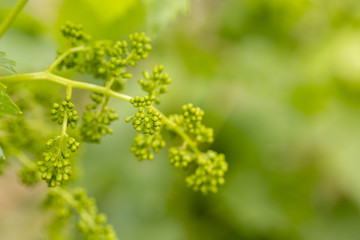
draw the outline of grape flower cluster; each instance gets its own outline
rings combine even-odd
[[[68,41],[69,46],[71,47],[79,45],[84,43],[88,41],[90,37],[85,33],[84,33],[82,29],[83,29],[82,25],[78,24],[75,24],[69,21],[67,21],[64,25],[60,27],[60,30],[62,34]]]
[[[60,31],[66,40],[68,49],[76,47],[85,45],[90,39],[90,36],[83,32],[82,27],[82,25],[73,23],[68,21],[64,25],[60,27]],[[58,69],[62,69],[63,67],[68,68],[76,68],[76,67],[81,65],[82,60],[80,60],[84,58],[84,55],[78,52],[73,52],[69,57],[65,59],[58,65]],[[65,52],[61,50],[57,52],[59,56]]]
[[[51,120],[58,123],[59,125],[63,124],[63,121],[67,121],[67,123],[71,128],[75,128],[79,118],[78,114],[76,110],[74,110],[74,105],[69,97],[66,97],[65,101],[63,101],[61,105],[57,103],[53,103],[53,107],[51,110]],[[66,119],[65,117],[66,114]]]
[[[197,107],[195,107],[191,104],[187,104],[187,105],[182,106],[182,110],[181,114],[179,118],[177,118],[178,124],[183,127],[184,131],[191,135],[197,142],[203,142],[212,143],[214,139],[213,138],[213,129],[205,127],[202,123],[203,118],[204,114],[204,111]]]
[[[170,78],[167,74],[163,72],[164,70],[164,66],[162,65],[158,65],[160,66],[155,66],[154,65],[152,74],[151,75],[148,71],[144,71],[143,74],[144,79],[140,79],[138,82],[142,88],[143,91],[148,92],[149,96],[154,96],[156,97],[160,95],[168,92],[167,85],[171,83],[171,79]],[[155,103],[160,103],[160,99],[156,99]]]
[[[169,155],[170,163],[171,163],[176,167],[187,167],[190,163],[194,161],[196,157],[196,155],[192,152],[183,147],[171,147],[169,150]]]
[[[173,115],[169,117],[174,123],[190,136],[191,142],[184,141],[182,145],[178,147],[173,147],[169,149],[169,158],[171,163],[176,167],[183,168],[187,168],[191,165],[195,166],[195,170],[194,173],[187,177],[186,181],[189,187],[196,191],[200,191],[205,194],[209,192],[217,193],[218,189],[218,186],[223,184],[225,181],[223,177],[228,168],[227,163],[223,154],[219,154],[214,151],[210,150],[204,153],[198,150],[197,145],[203,143],[210,143],[214,141],[212,128],[207,128],[202,122],[204,114],[203,110],[190,104],[182,106],[180,114]],[[170,132],[174,130],[169,127]]]
[[[211,150],[210,150],[205,153],[201,154],[197,161],[197,167],[194,173],[186,178],[186,183],[187,181],[188,186],[192,187],[194,191],[200,191],[205,194],[209,192],[216,193],[218,190],[218,185],[225,184],[224,175],[228,168],[228,165],[223,154],[219,154]]]
[[[126,80],[132,78],[132,74],[127,72],[127,66],[135,66],[139,60],[146,59],[152,49],[150,38],[145,35],[145,33],[139,33],[129,34],[129,41],[117,41],[101,40],[90,43],[88,35],[82,31],[82,27],[78,25],[68,23],[60,29],[63,35],[67,41],[68,49],[76,47],[83,47],[82,51],[77,51],[70,53],[67,57],[63,59],[57,67],[60,71],[64,68],[69,69],[74,69],[81,73],[87,73],[92,75],[96,78],[102,79],[107,82],[112,81],[110,88],[115,91],[121,91],[124,87]],[[67,50],[58,52],[59,56]]]
[[[82,26],[68,22],[60,29],[67,42],[65,50],[59,51],[57,60],[48,68],[48,72],[56,70],[71,69],[81,73],[90,74],[101,82],[101,86],[91,85],[87,83],[73,84],[73,79],[65,81],[67,88],[65,100],[60,103],[54,103],[50,112],[50,119],[57,124],[62,125],[60,134],[54,135],[46,142],[46,151],[36,149],[32,143],[39,140],[37,135],[30,131],[28,125],[20,121],[4,121],[1,129],[7,129],[5,142],[0,137],[0,144],[7,147],[7,151],[18,153],[20,149],[37,158],[36,164],[23,162],[24,167],[19,173],[22,183],[29,185],[34,184],[40,176],[52,189],[45,202],[46,207],[58,209],[51,229],[53,237],[58,239],[62,228],[73,214],[77,212],[79,216],[78,229],[87,240],[116,240],[117,238],[112,226],[106,223],[106,218],[103,214],[99,214],[94,199],[88,198],[85,191],[81,189],[70,192],[64,189],[64,185],[69,182],[73,173],[73,163],[72,156],[78,149],[80,144],[73,136],[68,134],[68,127],[75,129],[80,118],[75,106],[71,101],[71,88],[75,86],[93,91],[89,96],[92,102],[88,104],[81,118],[82,122],[79,131],[82,141],[93,143],[100,143],[103,136],[114,132],[110,126],[119,117],[115,110],[109,106],[110,97],[117,97],[128,101],[137,110],[133,115],[126,118],[125,122],[131,122],[134,129],[138,132],[131,146],[130,150],[135,156],[138,161],[146,160],[153,160],[156,153],[167,146],[161,131],[167,130],[180,138],[179,144],[169,148],[168,152],[170,163],[177,168],[183,169],[190,173],[185,180],[188,186],[195,191],[199,191],[205,194],[217,192],[220,185],[225,184],[224,175],[229,168],[224,155],[211,150],[201,151],[204,146],[214,141],[213,129],[206,127],[203,123],[204,111],[190,104],[182,106],[180,114],[175,114],[167,117],[152,105],[160,103],[159,96],[168,92],[168,86],[171,82],[170,78],[164,71],[164,65],[153,66],[152,72],[144,71],[142,79],[137,81],[146,96],[141,97],[137,96],[132,98],[120,93],[124,88],[127,81],[133,77],[128,68],[137,65],[138,61],[148,58],[151,49],[150,38],[143,33],[136,33],[129,35],[128,41],[113,41],[105,40],[90,42],[90,36],[82,31]],[[0,157],[0,171],[4,164],[4,159]],[[48,73],[47,77],[54,76]],[[60,81],[65,78],[56,78]]]
[[[103,94],[93,93],[90,96],[90,97],[94,103],[86,106],[86,110],[82,117],[82,124],[80,128],[80,132],[83,140],[87,142],[100,143],[102,135],[110,134],[114,131],[108,126],[115,120],[119,118],[114,109],[108,106],[107,99]]]
[[[72,165],[70,157],[72,153],[76,151],[79,147],[80,143],[75,140],[75,138],[68,136],[66,131],[56,137],[48,140],[46,144],[47,151],[42,154],[42,159],[37,161],[36,163],[41,174],[42,179],[47,182],[48,186],[52,187],[59,186],[68,181],[72,173]],[[63,101],[61,105],[56,103],[53,105],[53,109],[51,109],[52,120],[64,126],[63,131],[66,130],[66,126],[76,127],[76,124],[79,119],[78,113],[74,110],[74,105],[71,101],[70,97],[66,95],[65,101]]]
[[[162,118],[161,114],[154,109],[150,107],[155,99],[155,96],[151,96],[139,97],[137,96],[131,99],[130,98],[130,102],[138,111],[132,116],[126,118],[126,123],[131,121],[133,126],[137,132],[141,132],[144,134],[148,134],[152,135],[157,132],[159,132],[162,124]]]
[[[154,158],[154,153],[159,153],[160,149],[165,147],[167,145],[166,144],[162,137],[159,133],[151,135],[149,134],[138,134],[135,138],[130,149],[130,151],[134,153],[135,157],[140,161],[145,160],[153,160]]]

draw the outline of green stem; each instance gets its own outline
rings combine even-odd
[[[69,55],[72,53],[81,51],[85,51],[89,50],[89,48],[84,46],[81,46],[77,47],[69,49],[62,54],[50,65],[46,71],[50,73],[54,71],[57,66]]]
[[[67,86],[71,86],[72,88],[76,88],[83,89],[95,92],[101,93],[108,96],[118,98],[126,101],[130,101],[131,97],[127,95],[115,92],[104,87],[98,85],[82,82],[76,81],[61,77],[51,73],[47,72],[39,72],[37,73],[21,74],[9,76],[0,77],[0,82],[18,82],[39,81],[37,80],[44,81],[48,81],[56,83],[62,85]]]
[[[0,26],[0,39],[2,36],[11,25],[14,21],[25,5],[28,1],[29,0],[19,0],[18,2],[13,9],[6,17],[3,21],[1,25]]]
[[[66,88],[66,98],[71,99],[72,95],[72,89],[71,85],[68,85]]]
[[[67,137],[66,129],[67,131],[68,118],[68,114],[67,109],[64,113],[64,116],[62,128],[62,134],[61,132],[62,140],[66,135]],[[71,98],[72,92],[72,88],[69,84],[66,88],[66,98],[72,99]]]
[[[110,90],[112,85],[115,81],[115,77],[113,77],[106,83],[105,88],[108,90]],[[110,99],[111,98],[107,95],[106,94],[105,100],[103,104],[103,110],[105,106],[107,106],[108,103]]]
[[[112,84],[115,82],[115,77],[113,77],[106,83],[105,88],[107,89],[111,89]]]
[[[19,81],[23,82],[39,80],[43,80],[52,82],[63,85],[68,87],[77,88],[88,90],[99,93],[101,93],[109,97],[114,97],[119,99],[124,100],[129,102],[132,97],[127,95],[115,92],[108,88],[93,84],[71,80],[66,78],[61,77],[46,71],[47,72],[42,72],[25,74],[21,74],[9,76],[0,77],[0,82],[15,82]],[[179,135],[183,140],[187,142],[189,146],[198,157],[201,154],[197,147],[196,143],[180,128],[173,122],[158,110],[154,107],[151,107],[162,115],[163,123],[168,126],[168,127]]]
[[[118,98],[129,102],[132,97],[127,95],[115,92],[105,87],[89,83],[82,82],[76,81],[61,77],[51,73],[47,72],[36,72],[38,73],[21,74],[9,76],[0,77],[0,82],[16,82],[41,81],[48,81],[56,83],[62,85],[67,86],[71,86],[72,88],[76,88],[83,89],[99,93],[112,97]]]

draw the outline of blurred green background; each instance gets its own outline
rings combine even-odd
[[[169,164],[165,150],[153,161],[137,162],[129,150],[135,131],[123,122],[131,112],[127,104],[114,100],[110,103],[118,110],[122,119],[113,124],[116,133],[105,138],[100,145],[83,144],[81,163],[84,167],[77,186],[86,187],[90,196],[96,197],[100,211],[105,212],[118,233],[119,239],[134,240],[152,239],[167,240],[303,239],[308,240],[360,240],[360,2],[355,0],[202,0],[189,2],[185,0],[31,0],[13,26],[0,41],[0,49],[8,53],[9,57],[18,62],[18,73],[41,71],[52,62],[61,41],[57,28],[67,20],[82,24],[94,39],[122,39],[134,31],[144,31],[153,38],[153,50],[150,58],[134,69],[134,81],[130,81],[125,92],[134,95],[140,91],[135,81],[143,69],[151,69],[154,64],[163,64],[173,81],[166,96],[162,98],[161,110],[168,114],[177,112],[183,104],[191,102],[205,110],[205,123],[214,128],[216,136],[212,149],[225,153],[229,164],[226,183],[216,195],[203,196],[186,188],[183,174]],[[41,212],[40,205],[46,191],[44,185],[28,189],[18,184],[14,164],[0,180],[0,239],[45,239],[41,227],[48,217]],[[15,0],[0,0],[0,20],[14,4]],[[87,101],[88,92],[78,91],[79,106]]]

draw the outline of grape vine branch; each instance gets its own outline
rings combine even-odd
[[[0,83],[45,81],[65,86],[66,90],[65,99],[59,103],[53,103],[49,118],[62,127],[46,136],[46,152],[42,147],[36,148],[34,142],[43,146],[43,139],[33,132],[24,116],[0,119],[0,130],[5,132],[0,138],[1,147],[20,161],[24,165],[18,174],[25,185],[32,185],[38,182],[41,177],[51,188],[44,203],[47,208],[57,209],[56,217],[49,228],[51,236],[57,237],[63,227],[74,211],[78,213],[78,229],[87,240],[117,240],[116,234],[111,225],[107,224],[105,215],[98,212],[94,198],[88,197],[84,189],[67,190],[66,186],[73,174],[73,162],[72,155],[81,145],[71,134],[76,134],[67,130],[76,128],[78,120],[83,120],[78,133],[83,142],[100,143],[102,136],[113,133],[110,123],[119,118],[115,110],[108,105],[110,98],[116,98],[127,102],[138,111],[124,120],[132,123],[133,127],[138,133],[133,142],[130,150],[139,161],[154,159],[154,154],[167,146],[161,134],[162,129],[180,137],[181,141],[168,149],[170,162],[176,167],[193,172],[185,178],[188,187],[205,194],[218,192],[218,186],[225,184],[224,175],[229,168],[224,155],[211,150],[202,151],[200,146],[214,142],[213,129],[205,126],[202,122],[204,112],[191,104],[182,105],[181,113],[167,116],[158,110],[154,105],[160,103],[159,96],[168,92],[167,85],[171,83],[170,77],[165,73],[162,65],[154,66],[152,72],[143,71],[143,78],[137,81],[147,95],[134,97],[121,93],[127,80],[133,78],[126,68],[135,66],[139,60],[147,59],[152,48],[150,38],[143,33],[130,34],[128,40],[117,41],[101,40],[90,43],[90,36],[82,31],[82,26],[68,22],[59,29],[67,42],[66,49],[58,51],[56,59],[47,69],[41,72],[18,74],[0,77]],[[71,100],[73,87],[91,91],[90,98],[92,102],[86,106],[86,110],[80,118]],[[106,82],[102,85],[93,84],[63,77],[56,72],[67,69],[89,74]],[[19,103],[24,98],[22,103],[25,111],[32,111],[34,106],[43,105],[42,101],[36,103],[36,94],[44,95],[35,88],[24,96],[20,93],[17,97]],[[8,106],[7,111],[1,110],[0,116],[21,113],[20,109],[5,93],[6,86],[0,84],[0,95],[2,105]],[[0,37],[7,30],[28,0],[20,0],[0,26]],[[0,66],[6,70],[15,73],[15,62],[7,59],[5,53],[0,52],[0,56],[3,62]],[[0,147],[0,174],[6,162]],[[30,101],[32,95],[34,103]],[[33,157],[35,161],[28,157]]]
[[[69,53],[87,49],[83,47],[79,47],[70,50],[57,59],[46,71],[42,72],[31,73],[0,77],[0,82],[16,82],[41,81],[48,81],[56,83],[61,85],[68,86],[81,89],[88,90],[106,95],[110,97],[113,97],[129,102],[132,97],[131,96],[113,91],[105,87],[89,83],[81,82],[69,79],[53,74],[51,71],[56,68],[57,64],[61,62],[59,59],[65,58]],[[179,135],[189,146],[195,153],[199,155],[200,153],[196,145],[186,133],[176,126],[177,125],[158,110],[152,106],[156,110],[161,113],[164,125],[165,124]]]

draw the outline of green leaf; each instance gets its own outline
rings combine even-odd
[[[5,92],[6,90],[6,86],[0,83],[0,117],[3,115],[8,114],[13,115],[20,114],[22,113],[19,107],[15,104]]]
[[[16,73],[15,66],[16,68],[16,62],[11,60],[5,57],[7,56],[5,52],[0,51],[0,68],[2,68],[10,72],[15,73]]]

